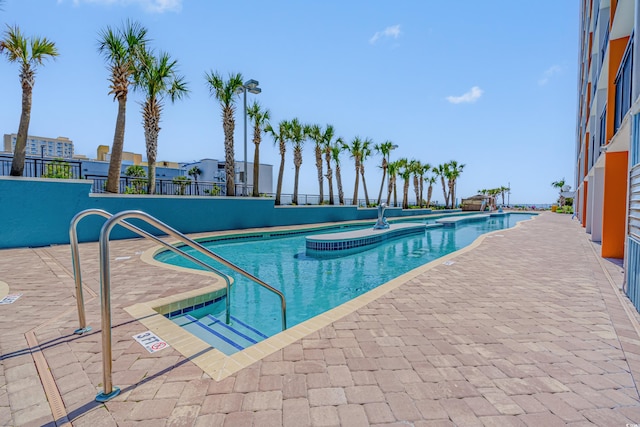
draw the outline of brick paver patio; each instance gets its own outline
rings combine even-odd
[[[209,285],[207,276],[158,269],[140,261],[140,253],[154,244],[143,240],[116,241],[112,244],[113,382],[123,393],[103,405],[93,400],[102,388],[102,371],[97,243],[81,244],[88,321],[94,330],[80,337],[73,334],[78,325],[69,246],[0,251],[0,280],[22,296],[13,305],[0,305],[0,426],[75,426],[328,426],[405,425],[422,426],[533,426],[575,425],[623,426],[640,422],[640,400],[636,384],[640,376],[640,343],[638,314],[620,289],[623,276],[619,264],[600,258],[581,226],[567,215],[544,213],[532,221],[487,236],[478,246],[456,255],[448,265],[438,262],[377,300],[218,382],[172,348],[150,354],[130,337],[146,329],[122,309],[135,303]]]

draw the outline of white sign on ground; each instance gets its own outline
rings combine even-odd
[[[8,295],[4,297],[4,298],[0,300],[0,305],[7,304],[11,304],[13,303],[23,295],[21,294],[11,294],[13,295]]]
[[[135,335],[133,337],[135,340],[151,353],[170,347],[168,343],[164,341],[152,332],[147,330],[146,332]]]
[[[442,264],[444,265],[448,265],[446,266],[452,265],[456,262],[454,261],[446,261]]]

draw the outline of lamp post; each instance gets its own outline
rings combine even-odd
[[[244,95],[244,167],[243,190],[243,195],[246,196],[248,195],[247,182],[247,173],[248,175],[247,166],[247,91],[254,94],[260,94],[262,89],[258,88],[259,83],[257,80],[249,79],[242,85],[241,89]]]
[[[390,161],[390,152],[398,148],[398,145],[396,144],[392,144],[394,145],[391,145],[389,152],[387,156],[387,168]],[[387,193],[388,191],[390,180],[390,174],[388,174],[387,177]]]

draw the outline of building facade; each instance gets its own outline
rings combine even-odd
[[[638,99],[640,88],[640,44],[637,38],[640,33],[640,0],[581,0],[580,17],[580,42],[575,164],[576,194],[575,207],[582,225],[593,241],[601,243],[601,257],[624,258],[625,274],[625,291],[637,308],[640,308],[640,176],[640,109]]]
[[[72,141],[65,137],[51,138],[27,135],[26,155],[30,156],[51,157],[66,159],[71,159],[74,155],[74,145]],[[4,134],[4,151],[13,153],[15,149],[17,134]]]

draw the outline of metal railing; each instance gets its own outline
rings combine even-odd
[[[287,330],[286,313],[286,301],[283,293],[227,260],[214,253],[188,237],[153,217],[141,211],[124,211],[114,215],[100,209],[91,209],[78,213],[71,221],[70,234],[74,272],[76,287],[80,326],[76,333],[83,333],[87,331],[83,297],[77,234],[76,230],[78,221],[89,215],[100,215],[108,218],[100,232],[100,271],[101,293],[101,317],[103,356],[103,376],[104,392],[97,395],[96,400],[100,402],[106,401],[118,395],[120,390],[112,384],[111,310],[110,303],[110,285],[109,236],[111,231],[117,224],[139,235],[150,239],[185,257],[210,271],[221,275],[226,281],[226,322],[230,323],[230,282],[228,276],[222,273],[195,257],[139,228],[128,223],[125,219],[132,218],[142,220],[193,249],[209,257],[258,284],[277,295],[281,300],[282,329]]]
[[[28,177],[59,177],[75,179],[83,179],[82,170],[80,161],[50,157],[36,157],[29,156],[25,157],[23,176]],[[0,155],[0,176],[9,176],[13,159],[14,156]]]

